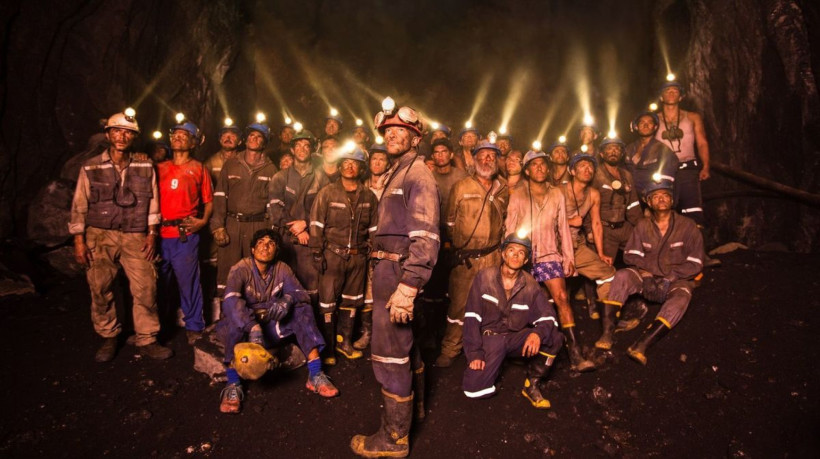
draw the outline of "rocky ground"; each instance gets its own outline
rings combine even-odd
[[[505,368],[496,398],[479,401],[467,400],[459,389],[465,361],[446,369],[428,366],[427,419],[414,426],[411,447],[412,457],[529,457],[553,455],[568,457],[614,456],[641,457],[816,457],[820,442],[818,388],[820,382],[818,332],[820,313],[820,265],[814,255],[741,251],[722,256],[724,267],[709,271],[682,323],[649,353],[649,365],[643,368],[626,357],[624,351],[640,333],[640,329],[617,334],[614,352],[594,355],[600,364],[597,372],[579,375],[570,373],[563,354],[548,383],[549,412],[534,410],[519,394],[525,368],[512,363]],[[193,352],[181,332],[164,337],[177,354],[171,361],[155,362],[135,356],[135,348],[125,345],[112,363],[98,364],[92,360],[98,341],[90,326],[87,288],[83,280],[53,277],[37,280],[39,296],[8,296],[0,299],[4,323],[0,344],[6,355],[1,377],[0,457],[191,457],[348,457],[350,436],[377,429],[380,399],[369,361],[343,361],[329,371],[342,396],[328,401],[304,390],[305,368],[272,374],[247,385],[243,413],[230,417],[217,411],[221,384],[211,384],[208,377],[193,370]],[[598,325],[587,318],[578,305],[580,335],[589,348],[597,337]],[[435,359],[436,349],[426,350],[428,363]]]

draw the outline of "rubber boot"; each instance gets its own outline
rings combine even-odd
[[[598,302],[596,300],[597,296],[596,287],[595,283],[585,278],[583,280],[583,289],[585,293],[585,297],[587,304],[588,309],[589,317],[594,320],[598,320],[600,317],[597,307]]]
[[[364,457],[406,457],[409,453],[409,433],[412,420],[413,402],[413,394],[406,397],[401,397],[390,393],[382,389],[382,393],[384,401],[381,426],[375,434],[369,436],[357,435],[352,438],[350,446],[354,454]]]
[[[222,299],[218,298],[213,298],[211,308],[210,323],[215,323],[220,320],[221,316],[222,306]]]
[[[348,359],[360,359],[363,355],[361,351],[354,349],[351,340],[352,331],[355,319],[355,309],[349,308],[341,308],[338,317],[338,325],[337,329],[338,333],[336,337],[337,345],[335,350]]]
[[[411,367],[413,370],[413,390],[415,399],[414,416],[414,420],[419,421],[423,420],[426,415],[424,402],[425,400],[425,366],[418,348],[414,346],[411,352]]]
[[[527,374],[522,391],[522,395],[537,409],[549,409],[551,406],[550,402],[543,395],[540,387],[541,381],[547,376],[556,356],[540,351],[538,355],[532,358],[528,364]]]
[[[595,347],[599,349],[608,350],[612,348],[613,340],[613,334],[615,326],[615,322],[621,306],[615,304],[604,302],[606,303],[602,303],[602,308],[603,316],[601,320],[602,322],[602,335],[595,344]]]
[[[566,345],[570,360],[572,370],[578,372],[588,372],[596,370],[595,364],[591,361],[583,357],[582,355],[574,333],[575,329],[574,325],[563,329],[566,339]]]
[[[372,309],[362,311],[361,316],[361,336],[353,344],[354,349],[362,350],[366,349],[370,343],[372,327]]]
[[[638,341],[628,348],[628,355],[634,360],[642,365],[646,365],[647,359],[645,354],[649,347],[666,335],[669,329],[662,321],[656,319],[646,330]]]
[[[321,331],[325,342],[325,346],[322,353],[322,362],[324,365],[331,366],[336,365],[335,344],[335,332],[337,320],[337,311],[327,312],[322,314]]]

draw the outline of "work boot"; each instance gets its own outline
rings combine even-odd
[[[598,302],[596,301],[597,295],[595,284],[591,281],[586,278],[582,279],[583,283],[583,289],[582,289],[585,293],[585,298],[587,305],[589,317],[593,320],[598,320],[600,317],[597,307]]]
[[[419,421],[423,420],[426,415],[424,402],[425,400],[425,366],[418,348],[414,346],[413,350],[411,352],[411,366],[413,369],[413,390],[415,398],[414,420]]]
[[[228,384],[222,391],[220,395],[221,402],[220,403],[220,410],[222,413],[233,414],[239,413],[241,408],[241,401],[245,398],[240,384]]]
[[[442,353],[437,358],[435,362],[435,367],[446,368],[452,366],[457,356],[449,356]]]
[[[306,388],[311,391],[318,394],[323,397],[328,398],[339,396],[339,391],[324,372],[320,372],[313,377],[309,377],[306,384]]]
[[[366,349],[370,344],[372,325],[372,309],[361,312],[361,337],[352,344],[355,349],[362,350]]]
[[[170,348],[163,346],[156,342],[145,345],[137,346],[137,351],[139,355],[146,356],[156,360],[165,360],[173,356],[173,352]]]
[[[554,361],[554,356],[552,356],[540,351],[538,355],[529,360],[527,374],[522,391],[522,395],[537,409],[549,409],[551,406],[550,402],[542,394],[540,388],[540,383],[542,379],[546,377]]]
[[[338,333],[336,337],[337,345],[336,350],[348,359],[358,359],[364,355],[360,350],[356,350],[351,343],[351,339],[352,331],[355,320],[355,309],[342,309],[338,317]]]
[[[596,370],[595,364],[591,361],[583,357],[576,339],[574,332],[575,327],[571,326],[563,329],[566,339],[566,345],[570,360],[572,370],[578,372],[588,372]]]
[[[332,366],[336,365],[335,344],[335,333],[337,318],[336,310],[332,312],[326,312],[321,314],[321,320],[320,325],[322,334],[326,344],[322,352],[322,363],[327,366]]]
[[[638,341],[628,348],[628,355],[634,360],[642,365],[646,365],[647,359],[645,354],[649,347],[666,335],[669,329],[664,323],[659,320],[655,320],[646,330]]]
[[[615,321],[618,315],[620,307],[619,305],[613,304],[605,301],[602,305],[603,312],[602,323],[602,335],[595,344],[596,349],[608,350],[612,348],[613,340],[613,333],[615,326]]]
[[[623,332],[632,330],[637,327],[648,312],[648,307],[644,299],[636,295],[630,298],[621,308],[620,318],[616,324],[615,333]]]
[[[98,349],[95,355],[95,361],[101,363],[108,362],[114,359],[116,355],[117,351],[118,341],[116,337],[112,337],[110,338],[104,338],[102,345]]]
[[[382,423],[378,431],[371,436],[357,435],[352,438],[350,446],[354,454],[365,457],[406,457],[409,453],[409,433],[412,419],[413,401],[413,394],[406,397],[401,397],[390,393],[382,389],[383,399]]]

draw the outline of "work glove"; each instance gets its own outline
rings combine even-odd
[[[216,230],[213,233],[214,240],[219,247],[223,247],[227,246],[230,242],[230,238],[225,228],[224,227]]]
[[[646,300],[657,303],[661,303],[665,302],[671,283],[667,278],[643,277],[643,288],[641,294]]]
[[[293,303],[292,297],[285,293],[281,298],[275,299],[271,299],[267,304],[269,307],[267,316],[269,321],[273,321],[278,322],[287,316]]]
[[[408,323],[413,320],[414,300],[419,290],[402,283],[399,283],[398,287],[390,297],[385,307],[390,310],[390,320],[394,323]]]

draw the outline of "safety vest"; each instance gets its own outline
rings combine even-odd
[[[118,173],[113,163],[109,161],[103,161],[101,155],[92,159],[83,166],[90,184],[90,193],[88,197],[88,212],[86,218],[86,225],[98,228],[119,230],[125,232],[146,232],[148,227],[148,217],[150,201],[153,197],[152,183],[154,172],[152,162],[132,160],[123,173],[124,178]]]

